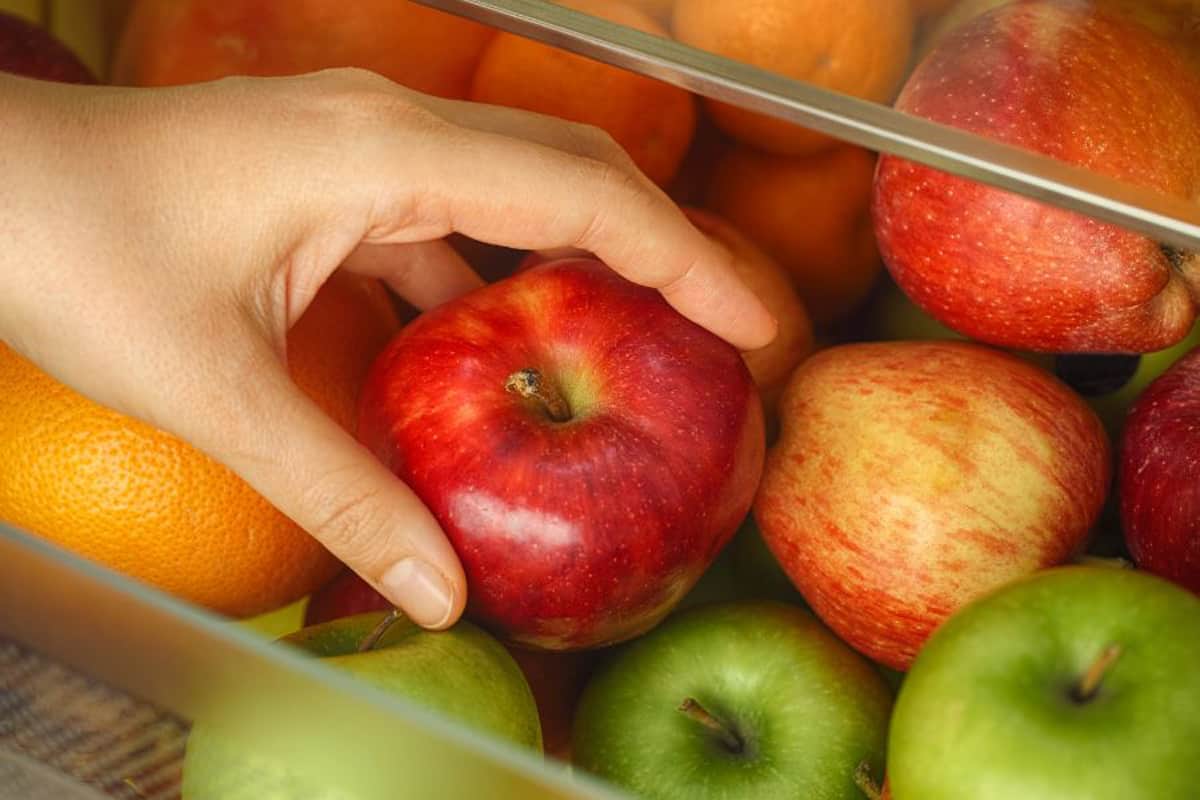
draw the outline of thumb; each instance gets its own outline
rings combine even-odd
[[[218,418],[244,420],[241,424],[213,426],[223,429],[187,431],[184,435],[234,471],[422,627],[440,629],[457,621],[465,606],[466,582],[458,557],[431,513],[413,492],[299,389],[276,358],[268,356],[256,374],[253,390],[237,391],[238,412]]]

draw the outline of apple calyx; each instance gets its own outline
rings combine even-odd
[[[1190,254],[1172,245],[1164,243],[1159,245],[1161,251],[1165,256],[1172,267],[1177,270],[1181,270],[1185,261],[1190,258]]]
[[[1164,243],[1160,243],[1159,248],[1167,260],[1169,265],[1182,279],[1194,301],[1200,305],[1200,253],[1186,250]]]
[[[392,608],[377,624],[359,643],[357,647],[357,652],[362,653],[372,650],[378,643],[382,637],[401,616],[401,612],[396,608]]]
[[[506,380],[505,389],[535,403],[540,410],[552,421],[560,423],[569,421],[572,417],[571,409],[559,391],[552,384],[545,380],[540,372],[533,368],[525,368],[511,374]]]
[[[1077,685],[1073,688],[1071,696],[1074,701],[1080,704],[1089,702],[1095,695],[1107,671],[1120,655],[1122,651],[1121,646],[1115,643],[1107,645],[1089,667]]]
[[[870,764],[865,760],[859,763],[854,774],[854,781],[856,785],[869,800],[880,800],[883,796],[882,788],[875,782],[870,773]]]
[[[720,743],[728,752],[734,755],[742,755],[745,751],[745,742],[731,727],[705,709],[695,698],[687,697],[677,709],[717,736]]]

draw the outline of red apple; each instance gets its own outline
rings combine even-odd
[[[569,761],[571,724],[577,702],[594,666],[595,656],[591,651],[567,652],[535,651],[511,645],[505,645],[520,668],[534,696],[541,724],[544,753]],[[346,569],[309,598],[303,623],[305,627],[341,618],[392,607],[388,600],[354,572]]]
[[[683,211],[694,225],[729,256],[732,269],[737,275],[765,305],[778,322],[778,330],[774,339],[764,347],[743,353],[743,358],[759,391],[769,429],[773,428],[776,407],[785,382],[794,368],[816,348],[812,321],[785,268],[724,218],[710,211],[684,206]],[[517,265],[515,272],[523,271],[551,259],[537,252],[529,252]]]
[[[737,350],[680,315],[654,290],[629,283],[595,259],[564,259],[535,267],[429,311],[405,328],[377,360],[362,392],[359,434],[363,442],[421,497],[437,518],[461,558],[468,580],[468,614],[506,639],[535,648],[561,650],[597,647],[634,637],[659,622],[699,578],[745,517],[761,474],[764,446],[762,410],[755,386]]]
[[[1195,348],[1147,386],[1130,411],[1122,434],[1118,484],[1121,520],[1128,549],[1138,567],[1160,575],[1200,594],[1200,347]]]
[[[505,645],[519,666],[533,693],[538,710],[543,736],[543,749],[546,754],[569,762],[571,755],[571,730],[579,699],[591,676],[598,660],[598,651],[555,652],[529,649],[513,645]]]
[[[800,365],[783,393],[780,441],[770,454],[753,511],[765,542],[816,613],[847,642],[879,663],[903,671],[934,628],[966,602],[1011,579],[1065,561],[1082,551],[1107,494],[1110,477],[1110,448],[1103,425],[1087,404],[1053,376],[1017,357],[977,344],[947,340],[843,344],[818,352]]]
[[[1200,258],[1128,230],[895,157],[884,156],[877,167],[873,204],[877,236],[885,263],[902,289],[930,314],[954,329],[980,341],[1021,349],[1062,352],[1147,352],[1164,348],[1185,337],[1196,317],[1200,289]],[[903,111],[1031,150],[1167,195],[1192,200],[1200,196],[1200,76],[1179,49],[1149,28],[1101,3],[1030,0],[1004,4],[947,32],[913,72],[895,105]]]
[[[0,72],[8,72],[28,77],[69,83],[92,84],[97,82],[91,72],[69,48],[44,29],[17,16],[0,11]]]
[[[373,611],[391,609],[392,605],[387,599],[353,571],[345,569],[310,596],[306,605],[303,624],[305,627],[345,617]]]

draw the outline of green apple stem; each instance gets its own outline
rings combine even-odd
[[[693,698],[687,697],[677,709],[687,716],[718,736],[723,746],[727,748],[731,753],[738,754],[742,753],[744,749],[744,742],[724,723],[708,711]]]
[[[1081,703],[1091,700],[1097,691],[1106,672],[1121,654],[1122,650],[1119,644],[1110,644],[1104,648],[1096,659],[1091,664],[1076,687],[1073,694],[1074,699]]]
[[[392,608],[380,621],[360,642],[357,648],[357,652],[362,653],[372,650],[378,643],[382,637],[387,631],[402,615],[398,609]]]
[[[881,787],[875,782],[870,773],[870,766],[868,762],[864,760],[858,764],[854,776],[854,781],[856,785],[869,800],[881,800],[883,795]]]
[[[546,381],[538,370],[531,368],[526,368],[513,373],[507,379],[505,385],[506,390],[517,394],[525,399],[534,401],[549,418],[556,422],[565,422],[571,420],[571,411],[565,400],[553,385]]]

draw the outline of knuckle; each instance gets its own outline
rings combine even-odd
[[[625,150],[607,130],[594,125],[582,123],[569,123],[567,129],[568,134],[578,151],[596,159],[625,166],[631,163]]]
[[[321,71],[312,75],[321,88],[305,101],[317,103],[320,109],[333,119],[342,136],[377,137],[381,131],[393,132],[399,128],[431,132],[449,127],[449,124],[423,103],[419,94],[376,73],[361,68],[339,67]]]
[[[362,470],[351,467],[329,472],[305,489],[302,500],[308,531],[345,562],[358,565],[369,564],[385,555],[388,543],[388,517],[382,501],[382,491],[365,477]]]
[[[630,172],[607,162],[589,161],[584,168],[588,174],[582,185],[594,186],[594,212],[589,217],[585,226],[574,245],[589,250],[606,231],[615,213],[625,219],[637,218],[638,214],[649,205],[651,197],[635,172]]]

